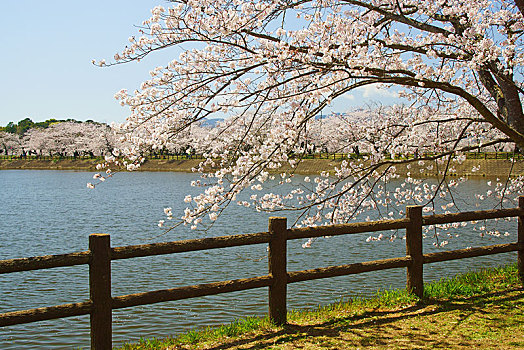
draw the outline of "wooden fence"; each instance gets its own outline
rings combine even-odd
[[[503,209],[423,216],[421,206],[410,206],[404,219],[386,220],[307,228],[287,228],[287,218],[274,217],[269,219],[269,230],[266,232],[142,245],[110,247],[110,236],[106,234],[93,234],[89,236],[89,250],[75,253],[5,260],[0,260],[0,274],[85,264],[89,264],[89,280],[90,300],[76,303],[10,312],[0,314],[0,326],[6,326],[90,314],[91,349],[112,349],[112,310],[129,307],[265,287],[269,288],[268,302],[270,319],[277,324],[285,324],[287,320],[287,284],[303,281],[395,268],[407,268],[407,290],[423,298],[423,264],[516,251],[518,251],[518,266],[520,279],[524,284],[524,197],[519,197],[519,208]],[[268,275],[203,284],[118,296],[111,296],[111,261],[114,260],[258,244],[269,243],[269,270]],[[406,229],[406,256],[299,271],[287,271],[287,240],[382,231]],[[518,242],[425,254],[422,249],[422,226],[518,216]]]

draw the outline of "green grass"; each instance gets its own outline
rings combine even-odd
[[[140,339],[138,343],[124,344],[121,349],[127,350],[136,349],[144,350],[157,349],[163,349],[166,347],[178,344],[194,344],[205,341],[235,337],[256,330],[268,329],[273,326],[267,317],[263,318],[257,317],[246,317],[248,318],[238,319],[229,324],[213,327],[208,327],[189,331],[176,337],[170,337],[163,339],[151,338],[153,339]]]
[[[425,298],[431,298],[450,299],[456,297],[469,297],[475,295],[509,287],[518,283],[518,272],[516,264],[490,269],[485,269],[458,275],[450,279],[444,279],[431,283],[425,285],[424,294]]]
[[[424,339],[416,348],[423,348],[430,344],[437,347],[465,348],[473,345],[485,348],[497,348],[506,337],[510,336],[502,348],[520,348],[524,342],[524,338],[517,340],[511,332],[524,333],[522,290],[516,264],[498,268],[481,270],[426,284],[422,301],[405,290],[380,290],[371,298],[353,298],[309,310],[291,310],[288,315],[289,325],[282,327],[275,326],[266,318],[250,317],[217,327],[192,330],[180,335],[163,339],[141,339],[138,343],[126,344],[120,349],[130,350],[155,349],[187,349],[206,348],[221,349],[223,344],[228,344],[226,349],[239,349],[249,343],[252,349],[293,349],[297,347],[316,349],[355,348],[370,346],[376,348],[411,348],[407,344],[417,344],[417,335]],[[448,334],[442,339],[443,329]],[[433,342],[424,337],[434,337]]]

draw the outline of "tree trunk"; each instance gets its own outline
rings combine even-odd
[[[524,18],[524,0],[515,0],[515,3],[520,12],[523,16]]]

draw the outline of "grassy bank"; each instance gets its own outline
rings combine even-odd
[[[168,349],[307,349],[311,350],[368,348],[375,349],[420,349],[424,348],[463,349],[474,347],[485,349],[513,349],[524,348],[524,290],[518,279],[517,269],[514,265],[468,273],[425,285],[425,299],[421,300],[408,294],[405,290],[386,290],[378,292],[374,298],[368,299],[357,298],[310,310],[291,312],[288,317],[289,324],[284,327],[273,326],[266,318],[246,318],[221,327],[193,330],[173,338],[143,340],[137,343],[123,345],[122,350]]]
[[[460,165],[455,165],[454,170],[449,172],[450,176],[489,176],[505,178],[508,174],[517,175],[524,175],[524,161],[520,160],[512,165],[511,161],[503,159],[468,159]],[[96,165],[101,160],[93,159],[0,159],[0,170],[13,169],[42,170],[65,170],[96,171]],[[170,159],[152,159],[145,162],[141,167],[140,171],[160,171],[183,172],[191,172],[192,168],[196,168],[201,161],[200,159],[186,159],[182,160]],[[333,172],[335,168],[340,166],[342,159],[304,159],[293,172],[299,174],[318,174],[323,171]],[[397,166],[397,172],[402,175],[406,175],[408,172],[414,177],[430,177],[435,176],[436,167],[431,171],[415,162],[409,168]],[[284,167],[279,171],[291,171],[291,167]]]

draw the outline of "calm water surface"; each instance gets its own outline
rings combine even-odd
[[[55,171],[3,170],[0,175],[0,259],[5,259],[88,250],[88,235],[92,233],[110,233],[112,246],[149,243],[202,237],[206,235],[223,235],[266,231],[268,215],[237,206],[231,206],[211,230],[205,234],[183,230],[162,235],[156,224],[163,216],[163,207],[172,207],[174,213],[182,208],[184,195],[196,192],[188,184],[198,175],[182,173],[122,173],[94,190],[88,190],[85,184],[90,181],[92,173]],[[166,288],[267,274],[266,246],[260,245],[189,253],[113,261],[112,266],[112,292],[114,296]],[[254,315],[264,315],[267,311],[267,288],[119,310],[113,312],[113,340],[115,345],[145,337],[163,337],[180,333],[191,328],[230,322],[237,318]],[[0,275],[0,312],[5,312],[88,300],[88,266],[70,267]],[[366,234],[318,240],[311,249],[302,249],[300,241],[290,241],[288,245],[288,271],[298,270],[401,256],[405,254],[404,240],[365,243]],[[356,295],[368,296],[383,288],[399,288],[405,285],[405,270],[396,269],[337,278],[291,284],[288,288],[288,306],[294,309],[313,307]],[[0,349],[39,348],[65,349],[89,346],[89,318],[85,316],[0,328]],[[515,261],[516,255],[512,253],[465,260],[425,265],[425,281],[435,280],[475,268],[498,265]],[[516,222],[499,223],[497,228],[510,230],[511,236],[502,238],[480,238],[478,232],[466,231],[445,248],[450,249],[515,241]],[[469,180],[466,192],[485,187],[486,180]],[[424,252],[435,252],[431,239],[425,239]]]

